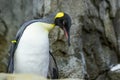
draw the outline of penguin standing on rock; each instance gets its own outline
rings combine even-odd
[[[52,54],[50,53],[49,48],[49,40],[48,35],[51,29],[52,29],[56,26],[58,26],[63,30],[64,30],[66,37],[68,41],[68,45],[70,45],[70,36],[69,32],[71,25],[71,19],[69,15],[63,12],[59,12],[55,14],[53,14],[51,15],[46,18],[38,19],[29,21],[24,23],[19,30],[15,38],[16,39],[12,41],[12,43],[10,51],[10,57],[8,65],[8,73],[18,73],[36,74],[44,77],[48,77],[48,75],[50,75],[49,77],[54,79],[57,78],[58,78],[58,70],[56,62]]]

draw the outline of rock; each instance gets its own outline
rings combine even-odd
[[[111,68],[111,72],[120,72],[120,64],[118,64],[116,65]]]
[[[119,80],[120,78],[120,71],[118,72],[116,72],[112,71],[114,72],[109,72],[108,76],[109,78],[109,80],[111,79],[112,80]]]
[[[30,74],[6,74],[0,73],[0,80],[49,80],[51,79],[47,79],[41,76]],[[67,79],[57,79],[60,80],[84,80],[82,79],[77,79],[79,78],[74,79],[70,78],[65,78]]]
[[[108,77],[112,80],[119,80],[120,78],[120,64],[116,64],[118,65],[113,66],[110,70],[108,74]]]
[[[0,75],[0,79],[3,80],[48,80],[45,78],[40,76],[29,74],[5,74],[1,73]]]

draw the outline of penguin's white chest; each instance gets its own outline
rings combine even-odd
[[[14,73],[23,73],[38,74],[45,77],[47,76],[48,69],[49,63],[49,47],[48,32],[44,30],[42,26],[39,25],[41,24],[34,23],[32,24],[26,28],[20,40],[17,48],[15,52],[14,59]]]

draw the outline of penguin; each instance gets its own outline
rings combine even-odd
[[[20,28],[17,33],[15,39],[11,41],[12,43],[11,47],[10,48],[9,54],[10,54],[8,65],[8,71],[6,72],[10,73],[27,74],[34,74],[42,76],[48,78],[48,77],[53,79],[57,79],[58,77],[58,68],[54,57],[50,51],[49,48],[49,40],[48,35],[51,30],[56,26],[59,26],[64,32],[68,42],[69,47],[70,45],[70,35],[71,19],[69,15],[67,13],[63,12],[57,12],[57,13],[50,15],[47,17],[40,19],[36,19],[25,22]]]

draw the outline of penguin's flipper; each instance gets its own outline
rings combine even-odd
[[[23,32],[26,27],[24,26],[22,26],[17,33],[17,34],[14,40],[11,41],[12,43],[10,47],[9,54],[9,58],[7,72],[9,73],[13,73],[14,69],[14,54],[18,44]]]
[[[58,79],[58,74],[59,76],[58,72],[58,69],[55,58],[54,57],[51,52],[49,52],[50,54],[50,60],[49,65],[48,78],[54,79]]]
[[[9,58],[7,70],[7,73],[13,73],[14,67],[14,63],[13,59],[14,61],[13,57],[16,45],[17,44],[12,44],[10,48],[9,54]]]
[[[34,22],[38,22],[38,20],[30,20],[32,21],[25,22],[20,28],[17,33],[15,38],[12,42],[9,52],[9,58],[7,70],[8,73],[13,73],[14,69],[14,54],[20,39],[24,31],[27,26]]]

